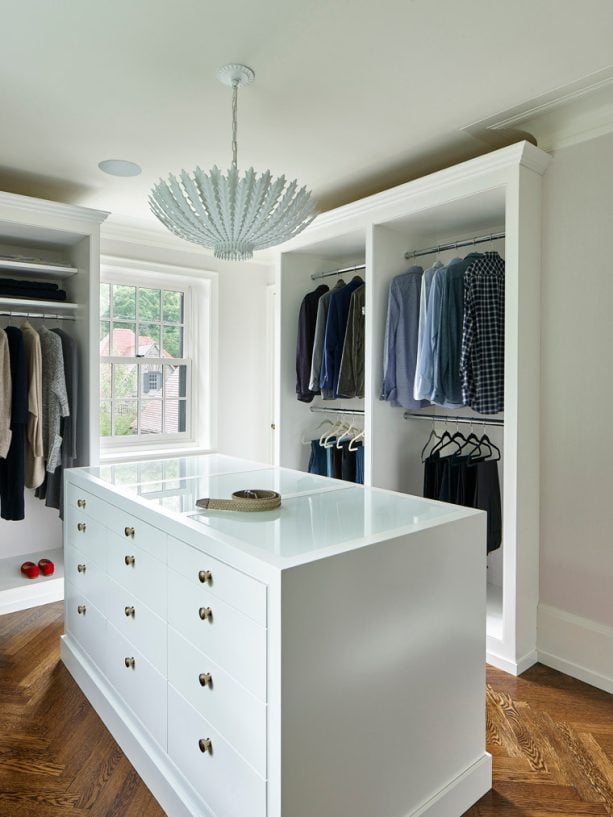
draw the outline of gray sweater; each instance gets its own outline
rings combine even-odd
[[[43,393],[42,397],[43,419],[43,443],[44,453],[47,463],[47,471],[53,473],[60,462],[62,439],[60,432],[60,425],[61,417],[66,417],[70,414],[67,395],[61,339],[58,335],[50,331],[46,327],[42,327],[39,332],[42,355],[42,379]]]

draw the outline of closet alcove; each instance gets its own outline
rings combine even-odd
[[[536,661],[536,612],[538,600],[539,498],[539,344],[541,181],[551,157],[525,141],[509,147],[325,213],[279,254],[280,325],[279,329],[278,464],[306,471],[309,451],[300,441],[322,416],[309,411],[309,405],[295,400],[295,358],[297,319],[301,298],[316,286],[311,274],[363,261],[366,286],[365,327],[365,399],[358,401],[323,401],[316,396],[312,405],[349,408],[358,405],[364,412],[365,484],[420,495],[424,481],[420,453],[432,426],[430,422],[404,418],[405,410],[379,400],[389,281],[415,263],[426,269],[438,255],[434,253],[407,260],[404,253],[501,232],[505,238],[475,246],[476,251],[497,250],[505,260],[505,399],[504,424],[499,428],[487,427],[487,432],[503,453],[499,466],[502,500],[503,546],[488,557],[487,661],[517,675]],[[473,416],[478,430],[480,416],[468,409],[449,410],[429,406],[421,412]],[[472,251],[469,246],[438,253],[441,262]]]
[[[0,326],[12,325],[18,327],[27,319],[37,330],[43,324],[51,330],[59,326],[75,339],[78,352],[77,466],[96,463],[98,458],[99,285],[100,225],[108,214],[104,212],[7,193],[0,194],[0,277],[25,281],[42,281],[58,284],[66,293],[66,301],[48,301],[29,298],[0,296]],[[0,614],[63,599],[62,523],[57,511],[35,497],[33,490],[25,489],[25,518],[21,521],[0,520]],[[27,559],[37,560],[45,556],[55,562],[54,576],[30,580],[20,574],[20,564]]]

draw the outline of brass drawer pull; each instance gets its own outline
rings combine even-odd
[[[124,661],[126,668],[130,668],[134,669],[135,667],[135,658],[133,657],[125,657]]]
[[[81,563],[77,565],[77,569],[79,573],[85,573],[86,571],[86,564]]]
[[[133,555],[127,555],[124,557],[124,561],[127,566],[134,566],[135,564],[135,556]]]
[[[126,606],[124,609],[125,615],[126,617],[130,617],[134,618],[135,616],[135,610],[134,606]]]
[[[199,676],[199,682],[202,687],[208,686],[212,688],[213,681],[211,673],[201,673]]]
[[[134,538],[135,532],[135,528],[133,527],[125,527],[124,529],[124,533],[126,537],[129,537]]]
[[[77,610],[78,614],[83,615],[86,613],[86,605],[79,605],[77,608]]]
[[[199,748],[202,753],[207,753],[212,754],[212,742],[210,738],[201,738],[198,742]]]
[[[77,524],[77,528],[79,532],[85,532],[86,530],[86,523],[82,522],[80,522]]]
[[[199,570],[198,577],[201,583],[212,583],[212,572],[207,570]]]
[[[213,615],[212,610],[210,607],[203,607],[199,608],[199,615],[202,620],[206,620],[207,619],[211,620]]]
[[[86,507],[86,500],[84,499],[78,499],[77,502],[77,507],[82,509]]]

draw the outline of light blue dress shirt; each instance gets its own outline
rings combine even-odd
[[[417,351],[420,298],[423,270],[421,266],[413,266],[405,273],[395,277],[390,284],[384,346],[384,371],[380,399],[390,402],[394,405],[411,409],[420,408],[428,405],[427,401],[414,400],[414,388]]]
[[[418,401],[426,399],[431,390],[432,376],[431,372],[432,364],[431,348],[427,321],[428,301],[432,283],[436,270],[443,266],[440,261],[436,261],[433,265],[423,273],[421,286],[418,331],[418,345],[414,386],[414,398]]]

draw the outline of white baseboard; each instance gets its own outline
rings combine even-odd
[[[64,596],[64,579],[60,577],[56,579],[48,579],[43,582],[6,589],[0,591],[0,615],[14,612],[63,600]]]
[[[610,693],[613,693],[613,628],[544,604],[538,604],[537,644],[538,660],[542,663]]]
[[[532,666],[538,661],[538,657],[537,650],[533,650],[515,661],[509,659],[502,656],[488,644],[488,648],[486,652],[486,662],[491,665],[508,673],[516,676],[520,675]]]
[[[492,781],[492,759],[490,753],[485,753],[482,757],[417,810],[411,813],[409,817],[456,817],[468,810],[485,794],[491,789]]]

